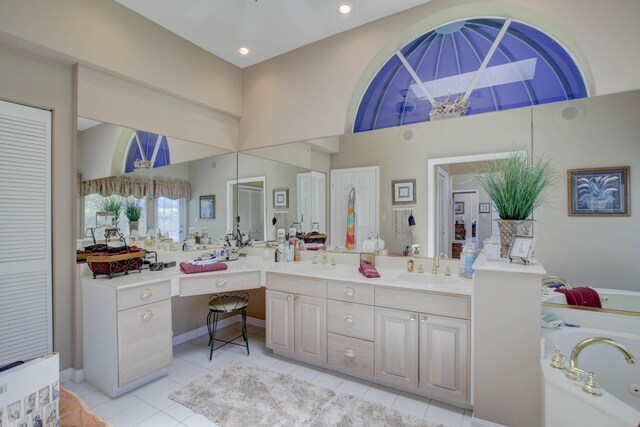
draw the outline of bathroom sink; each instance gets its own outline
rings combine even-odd
[[[405,274],[397,276],[399,280],[400,280],[418,284],[430,284],[434,285],[447,284],[454,284],[459,283],[459,279],[453,277],[447,276],[436,275],[426,274]]]

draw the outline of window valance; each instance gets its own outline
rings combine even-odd
[[[153,179],[122,176],[109,177],[85,181],[82,184],[82,196],[97,193],[105,197],[116,194],[125,197],[132,196],[138,198],[148,197],[154,199],[161,197],[165,197],[171,199],[178,199],[182,198],[190,200],[190,186],[189,181],[165,179]]]

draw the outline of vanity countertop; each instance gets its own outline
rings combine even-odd
[[[162,280],[169,280],[172,284],[172,295],[177,295],[178,284],[181,278],[195,277],[215,277],[244,272],[261,272],[261,287],[266,286],[266,273],[274,273],[301,276],[322,279],[368,284],[389,287],[466,295],[472,295],[473,291],[472,280],[455,276],[433,275],[429,272],[420,274],[415,272],[411,273],[402,268],[384,267],[377,267],[381,278],[365,278],[357,271],[357,265],[349,264],[339,264],[335,266],[328,264],[314,264],[309,261],[304,261],[292,263],[276,263],[272,261],[265,261],[261,257],[249,256],[236,261],[228,262],[228,270],[193,274],[185,274],[180,271],[179,266],[164,269],[160,271],[143,270],[139,273],[135,271],[109,279],[103,276],[95,279],[88,275],[83,276],[83,281],[87,283],[94,282],[120,289],[139,286]]]

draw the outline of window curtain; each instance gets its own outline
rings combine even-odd
[[[97,193],[104,197],[116,194],[125,197],[132,196],[138,198],[148,197],[154,199],[161,197],[165,197],[171,199],[178,199],[183,198],[187,200],[191,198],[189,182],[181,180],[136,178],[124,176],[116,176],[92,180],[84,181],[82,187],[82,196]]]

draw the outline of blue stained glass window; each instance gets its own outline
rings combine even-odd
[[[125,173],[133,172],[136,169],[135,164],[136,160],[145,160],[151,162],[150,167],[154,168],[171,165],[168,142],[166,136],[164,136],[148,132],[137,130],[132,135],[126,157],[125,164]]]
[[[467,115],[489,112],[586,97],[588,93],[583,77],[578,66],[567,49],[545,33],[523,22],[511,21],[480,77],[476,75],[505,23],[505,18],[478,18],[459,21],[444,25],[421,36],[404,46],[400,51],[435,101],[452,100],[465,95],[469,88],[473,87],[468,97]],[[397,55],[393,55],[380,69],[365,92],[358,109],[353,132],[358,132],[429,121],[432,110],[432,103]]]

